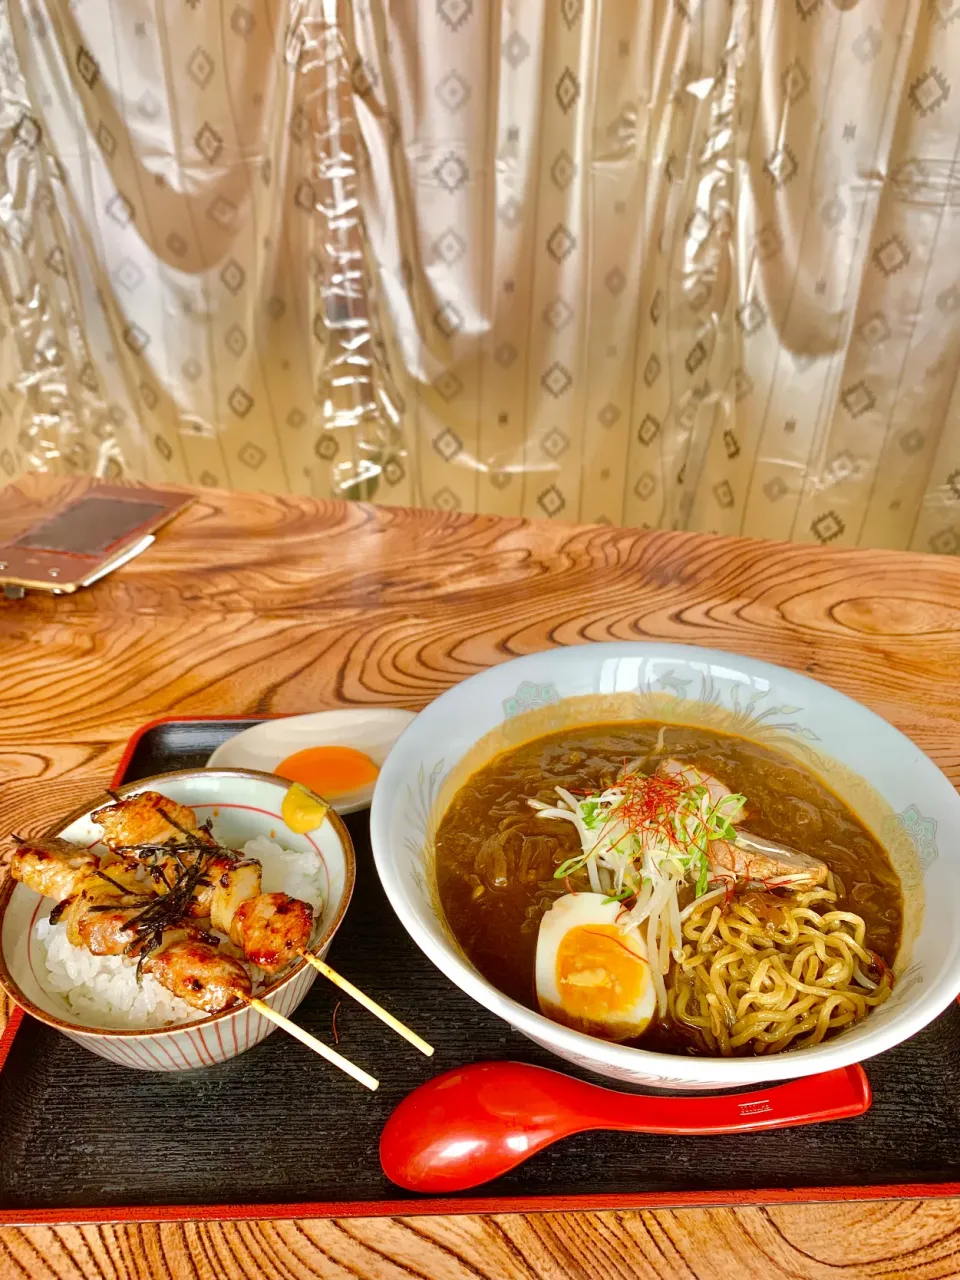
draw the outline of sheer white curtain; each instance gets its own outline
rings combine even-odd
[[[668,0],[535,0],[529,2],[270,0],[8,0],[0,28],[1,266],[6,334],[0,348],[0,475],[45,468],[412,502],[459,509],[960,552],[960,425],[954,403],[959,350],[960,1],[736,0],[727,5]]]

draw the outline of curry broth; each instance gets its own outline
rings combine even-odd
[[[826,861],[837,881],[838,908],[855,912],[865,919],[868,945],[892,965],[900,942],[904,905],[899,882],[883,846],[821,779],[785,755],[748,740],[708,729],[677,725],[664,726],[663,752],[653,756],[662,724],[652,721],[600,724],[538,738],[502,754],[471,776],[456,794],[441,821],[436,836],[436,874],[439,899],[451,931],[469,959],[489,982],[511,997],[535,1010],[534,966],[539,920],[552,901],[570,889],[588,888],[586,881],[566,884],[553,879],[555,867],[581,851],[578,835],[572,824],[539,819],[527,803],[532,798],[554,804],[556,786],[587,793],[611,784],[625,761],[639,760],[649,772],[666,756],[696,765],[748,799],[745,829]],[[644,1047],[683,1050],[662,1027],[643,1036]]]

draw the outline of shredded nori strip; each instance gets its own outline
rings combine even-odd
[[[135,890],[126,888],[104,871],[97,869],[93,874],[110,884],[126,896],[146,898],[152,896],[147,893],[139,893]]]
[[[210,883],[208,873],[212,858],[226,855],[233,857],[231,851],[198,836],[184,828],[164,810],[158,807],[157,813],[189,839],[186,844],[172,841],[166,845],[122,846],[115,851],[132,853],[146,863],[155,879],[161,879],[167,887],[167,892],[154,898],[135,916],[120,927],[133,935],[126,949],[127,954],[138,957],[137,978],[141,981],[144,962],[162,943],[164,932],[182,923],[197,888]],[[172,885],[159,867],[149,866],[161,856],[174,858],[178,865]],[[218,940],[198,928],[195,933],[201,939],[213,942]],[[191,862],[184,862],[183,854],[196,855]],[[202,828],[209,834],[209,823]]]

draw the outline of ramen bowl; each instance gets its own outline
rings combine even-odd
[[[37,925],[49,915],[55,901],[8,877],[0,890],[0,985],[21,1008],[92,1052],[120,1065],[147,1070],[178,1071],[215,1065],[250,1049],[275,1031],[277,1025],[246,1005],[162,1027],[118,1028],[100,1024],[90,1012],[78,1013],[54,981],[46,965]],[[339,816],[329,811],[321,827],[302,836],[288,829],[279,812],[288,784],[273,776],[252,771],[196,769],[157,776],[120,787],[115,793],[124,798],[150,789],[195,810],[199,820],[213,819],[213,833],[222,845],[240,850],[249,841],[263,836],[293,854],[311,852],[319,856],[319,888],[323,899],[316,915],[310,950],[324,955],[349,905],[355,878],[355,860],[351,839]],[[255,993],[280,1014],[291,1015],[305,997],[318,973],[304,959]],[[73,812],[46,833],[86,847],[97,844],[101,831],[90,815],[111,800],[105,795]]]
[[[432,961],[471,997],[534,1041],[564,1059],[605,1076],[642,1085],[691,1091],[733,1087],[818,1073],[868,1059],[914,1034],[944,1010],[960,990],[960,798],[946,777],[916,745],[876,714],[826,685],[772,664],[711,650],[654,643],[604,643],[551,650],[510,661],[472,677],[443,694],[417,717],[385,762],[375,792],[370,826],[375,860],[387,896],[410,935]],[[895,986],[888,1000],[853,1026],[816,1045],[759,1056],[725,1058],[662,1053],[599,1039],[555,1022],[503,994],[474,967],[455,940],[439,904],[435,868],[435,836],[440,819],[466,778],[502,752],[544,735],[600,723],[638,720],[700,726],[738,735],[773,747],[821,777],[883,845],[901,882],[904,906],[902,941],[894,966]]]

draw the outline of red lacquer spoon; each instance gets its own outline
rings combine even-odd
[[[820,1122],[860,1115],[870,1107],[872,1093],[862,1068],[857,1065],[795,1080],[755,1092],[714,1096],[657,1097],[617,1092],[539,1067],[513,1062],[476,1063],[444,1073],[414,1090],[392,1113],[381,1135],[380,1160],[387,1177],[406,1189],[427,1193],[449,1193],[473,1187],[498,1177],[557,1140],[585,1130],[613,1130],[657,1134],[714,1134],[754,1131]]]

